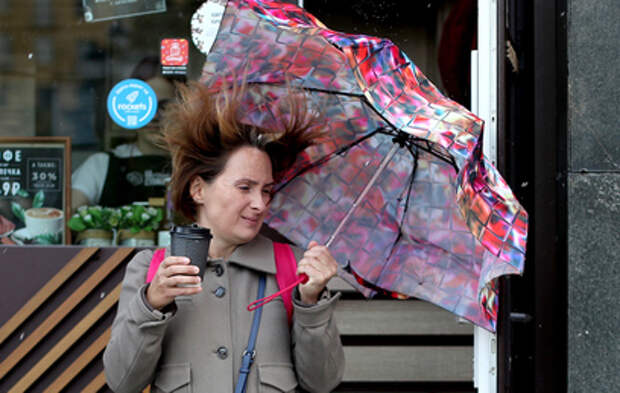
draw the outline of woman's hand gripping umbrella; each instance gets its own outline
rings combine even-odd
[[[327,246],[320,245],[315,241],[311,241],[301,260],[299,261],[297,269],[298,276],[296,280],[286,287],[271,295],[253,302],[247,307],[248,311],[253,311],[271,301],[284,293],[292,290],[299,285],[300,300],[305,304],[316,304],[320,295],[326,287],[328,282],[335,276],[338,270],[338,264],[331,254]]]

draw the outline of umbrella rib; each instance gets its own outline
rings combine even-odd
[[[393,144],[391,149],[381,162],[379,167],[363,190],[358,196],[349,210],[345,216],[340,222],[338,226],[332,234],[326,243],[326,246],[329,247],[335,238],[341,231],[345,224],[346,224],[353,213],[357,208],[362,200],[367,194],[376,181],[378,177],[383,171],[389,162],[394,156],[399,147],[397,144]]]
[[[322,93],[339,95],[358,98],[364,103],[378,116],[387,124],[391,126],[395,130],[400,130],[391,123],[390,121],[370,103],[364,94],[343,92],[317,88],[315,87],[297,87],[300,89],[305,91]],[[440,154],[431,147],[431,143],[427,140],[413,136],[412,134],[406,133],[417,143],[425,143],[426,147],[418,145],[421,149],[438,158],[452,165],[458,173],[459,170],[454,159],[450,154],[444,155]],[[247,84],[264,85],[268,85],[271,83],[256,81],[250,82]],[[393,133],[385,132],[388,135],[394,135]],[[364,137],[356,142],[363,141]],[[345,147],[347,148],[352,146],[355,144]]]
[[[311,163],[300,169],[293,175],[288,179],[284,182],[280,184],[282,185],[274,191],[277,192],[282,191],[282,189],[296,178],[306,172],[312,169],[322,165],[334,157],[343,153],[355,146],[359,144],[378,133],[380,133],[383,128],[381,127],[354,141],[349,144],[344,146],[336,151],[329,154]]]
[[[311,87],[301,87],[302,90],[306,90],[306,91],[323,93],[340,95],[349,97],[364,98],[363,94],[355,93],[351,93],[339,91],[334,91],[326,89],[323,89]]]
[[[452,165],[456,172],[460,171],[459,170],[454,159],[451,155],[444,156],[439,153],[431,147],[431,142],[417,137],[402,131],[397,132],[407,135],[407,140],[402,143],[408,146],[415,146],[420,149],[449,164]],[[384,128],[377,131],[389,136],[394,136],[393,133],[382,131],[386,129]],[[423,146],[424,143],[427,146]]]
[[[402,229],[408,211],[410,198],[411,198],[411,193],[415,179],[415,175],[417,171],[418,165],[418,153],[413,151],[412,146],[407,146],[408,150],[409,150],[413,157],[413,166],[410,177],[409,184],[407,190],[406,200],[405,202],[404,209],[399,227],[399,231],[397,236],[393,243],[391,248],[387,259],[389,260],[391,257],[399,240],[400,240],[403,234]],[[416,144],[415,146],[416,150],[418,147]]]
[[[407,148],[411,154],[413,158],[413,165],[409,181],[404,209],[398,229],[398,234],[393,242],[388,255],[384,263],[376,281],[379,281],[387,267],[388,263],[387,263],[391,258],[394,252],[399,241],[403,236],[402,227],[407,215],[411,193],[413,186],[414,181],[418,166],[418,154],[417,149],[420,147],[417,145],[407,145]],[[413,151],[412,147],[415,147],[416,151]],[[378,288],[376,284],[372,284]],[[386,290],[382,289],[384,291]]]
[[[304,91],[323,93],[329,94],[340,95],[350,97],[361,98],[365,98],[363,94],[359,93],[352,93],[340,91],[326,89],[322,89],[313,87],[292,86]],[[257,81],[248,82],[248,85],[265,85],[270,86],[274,83],[267,82]]]
[[[391,126],[393,130],[400,132],[405,133],[410,137],[409,139],[414,141],[416,145],[423,150],[436,157],[451,164],[454,168],[457,173],[459,170],[453,157],[449,153],[446,158],[446,156],[440,154],[434,150],[431,146],[431,142],[427,140],[417,137],[409,133],[402,131],[398,128],[387,118],[380,112],[371,104],[366,96],[362,96],[362,101],[378,116],[387,124]],[[420,143],[425,143],[427,147],[422,147]],[[394,135],[393,133],[385,132],[383,133],[390,135]],[[418,141],[420,144],[417,144]]]

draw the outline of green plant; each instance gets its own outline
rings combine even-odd
[[[121,215],[120,209],[116,209],[98,206],[81,206],[68,222],[68,226],[73,230],[78,232],[90,229],[112,230],[118,227]]]
[[[62,242],[62,232],[57,232],[59,233],[48,233],[36,236],[34,239],[35,239],[37,244],[46,244],[44,245],[61,244]]]
[[[142,230],[147,231],[155,231],[158,227],[164,216],[162,208],[148,207],[135,204],[131,205],[123,206],[119,209],[120,213],[119,229],[129,229],[132,233],[136,233]]]
[[[112,208],[97,206],[81,206],[69,221],[68,224],[71,229],[78,232],[88,229],[95,229],[110,230],[127,229],[134,233],[141,231],[153,231],[157,229],[163,218],[163,210],[160,208],[149,207],[135,204],[133,205],[127,205],[116,209]]]

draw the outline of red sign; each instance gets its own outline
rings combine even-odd
[[[161,66],[186,66],[188,63],[189,48],[187,39],[163,39],[161,42]]]

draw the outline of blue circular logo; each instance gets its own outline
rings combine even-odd
[[[127,79],[118,83],[113,87],[108,96],[107,103],[108,113],[115,123],[124,128],[131,129],[137,129],[142,127],[149,123],[155,115],[157,110],[157,100],[156,95],[152,88],[142,80],[134,79]]]

